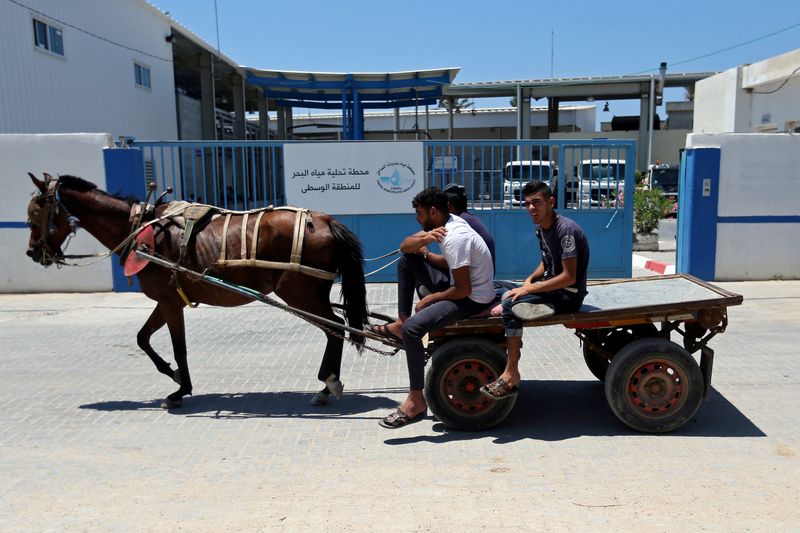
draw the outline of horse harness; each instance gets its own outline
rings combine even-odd
[[[55,231],[55,219],[62,210],[67,218],[72,235],[76,233],[79,223],[77,217],[71,215],[60,199],[60,180],[46,174],[47,191],[39,193],[37,197],[44,197],[44,203],[39,210],[39,220],[28,220],[32,224],[36,223],[40,229],[40,235],[35,244],[41,247],[44,253],[57,260],[56,264],[60,266],[65,258],[98,257],[103,258],[117,252],[121,253],[121,264],[141,244],[140,237],[149,227],[151,232],[154,224],[170,219],[181,227],[180,255],[179,262],[183,259],[191,237],[209,221],[221,216],[225,216],[220,258],[213,266],[247,266],[294,271],[322,279],[333,280],[338,274],[300,264],[305,228],[312,223],[309,209],[288,206],[275,208],[269,207],[247,211],[232,211],[201,204],[193,204],[181,201],[171,202],[159,218],[155,218],[155,205],[145,202],[134,204],[131,209],[130,219],[132,226],[130,235],[113,249],[104,254],[65,256],[60,249],[54,251],[47,241],[47,235]],[[278,262],[255,259],[260,221],[265,213],[279,210],[292,211],[296,213],[294,226],[292,248],[289,262]],[[241,258],[229,260],[226,253],[227,234],[231,216],[243,215],[241,239]],[[248,259],[246,244],[247,222],[250,215],[257,216],[251,240],[251,253]],[[327,333],[352,343],[353,339],[348,339],[339,331],[312,321],[315,325]],[[284,308],[290,313],[306,321],[311,320],[293,311],[290,307],[265,297],[273,306]],[[393,356],[399,350],[385,351],[364,344],[365,349],[384,355]],[[174,278],[178,293],[188,306],[197,307],[197,303],[192,304]]]
[[[219,258],[211,267],[253,267],[297,272],[321,279],[332,280],[339,274],[300,264],[306,227],[312,225],[310,210],[289,206],[275,208],[271,206],[247,211],[238,211],[223,209],[208,205],[191,203],[183,201],[174,201],[169,203],[160,217],[146,222],[133,231],[145,231],[147,227],[168,220],[178,225],[181,229],[178,265],[182,262],[189,247],[191,239],[211,221],[224,216],[224,220]],[[261,219],[265,214],[274,211],[290,211],[295,213],[295,218],[290,258],[288,262],[260,260],[256,258]],[[230,222],[233,216],[242,216],[240,257],[228,256],[227,249]],[[135,224],[145,217],[148,210],[153,208],[149,205],[138,204],[132,207],[131,220]],[[186,304],[192,307],[198,305],[191,303],[177,282],[177,274],[173,273],[173,281],[179,294]],[[248,221],[251,216],[256,217],[248,249]]]
[[[69,213],[65,206],[61,203],[60,196],[60,180],[53,178],[49,174],[45,174],[47,188],[47,192],[39,192],[37,197],[44,197],[44,203],[39,210],[39,220],[29,220],[30,223],[35,225],[40,229],[38,239],[34,244],[41,248],[43,254],[47,257],[52,258],[57,265],[65,257],[61,249],[54,250],[48,241],[47,236],[56,231],[55,221],[61,209],[66,216],[70,229],[71,235],[75,235],[78,228],[78,219]]]

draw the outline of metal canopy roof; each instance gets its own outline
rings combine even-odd
[[[461,83],[452,84],[444,89],[444,96],[464,98],[485,97],[498,97],[515,96],[518,87],[524,90],[526,94],[533,98],[557,98],[562,101],[584,101],[589,97],[606,100],[621,99],[635,99],[648,92],[651,75],[646,75],[564,78],[487,82]],[[666,73],[664,87],[688,87],[701,80],[716,74],[718,72],[703,72],[699,73]],[[660,77],[655,74],[654,78],[657,83]]]
[[[340,108],[348,102],[358,102],[358,108],[392,108],[434,104],[441,98],[443,87],[451,83],[461,68],[449,68],[400,72],[374,73],[343,73],[305,72],[255,69],[244,67],[247,84],[261,87],[266,97],[277,101],[278,105],[287,107],[322,108]]]

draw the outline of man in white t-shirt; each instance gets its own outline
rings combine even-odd
[[[400,246],[402,253],[413,253],[435,242],[439,242],[442,252],[440,267],[450,269],[450,285],[447,289],[424,296],[416,305],[414,314],[410,316],[399,316],[398,320],[389,324],[375,325],[371,329],[374,333],[401,338],[407,355],[410,389],[408,396],[398,409],[381,420],[380,425],[387,428],[398,428],[423,419],[428,411],[423,394],[424,382],[425,351],[422,340],[425,334],[458,320],[481,312],[491,305],[495,297],[493,279],[494,269],[491,254],[483,238],[461,218],[448,212],[448,197],[438,188],[430,187],[417,194],[412,203],[416,213],[416,218],[424,230],[404,239]]]

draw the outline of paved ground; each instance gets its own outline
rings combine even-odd
[[[138,294],[92,294],[0,295],[0,410],[0,531],[211,531],[262,530],[414,531],[513,530],[784,531],[800,529],[800,377],[796,358],[800,341],[800,282],[721,283],[746,297],[745,305],[730,309],[730,330],[711,342],[717,351],[712,394],[693,420],[672,435],[638,435],[617,421],[605,403],[602,387],[585,368],[577,339],[563,327],[526,329],[521,394],[514,411],[502,425],[483,433],[450,432],[433,419],[396,431],[380,429],[376,422],[404,396],[407,381],[404,357],[388,358],[346,350],[343,377],[348,395],[327,409],[308,406],[322,349],[322,336],[297,319],[259,304],[236,309],[201,308],[187,312],[189,348],[196,394],[179,410],[168,412],[159,407],[160,398],[175,389],[135,346],[135,334],[153,305]],[[376,310],[392,311],[394,285],[370,285],[369,298]],[[159,333],[156,349],[168,350],[168,337]]]

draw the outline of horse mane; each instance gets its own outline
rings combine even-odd
[[[133,196],[124,196],[120,194],[112,194],[98,189],[97,185],[82,178],[71,175],[61,175],[59,179],[61,187],[76,191],[77,192],[87,192],[95,190],[99,193],[115,199],[123,201],[131,205],[140,201],[140,200]]]

